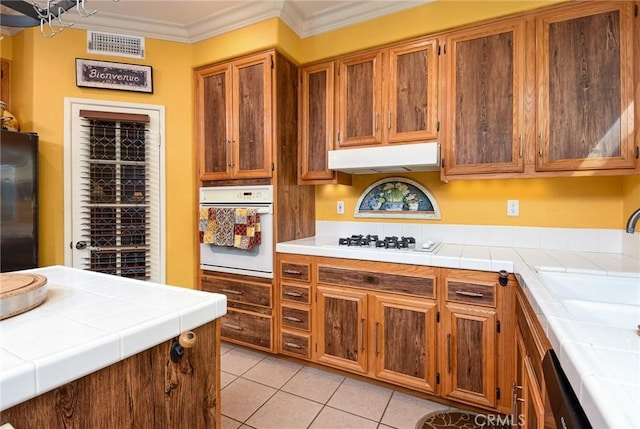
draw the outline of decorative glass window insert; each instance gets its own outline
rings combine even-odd
[[[441,219],[439,207],[436,200],[428,190],[418,183],[409,179],[400,177],[393,177],[380,180],[368,187],[360,197],[356,205],[354,217],[382,218],[392,218]]]

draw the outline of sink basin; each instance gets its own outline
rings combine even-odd
[[[538,275],[548,289],[557,297],[582,300],[595,301],[604,303],[633,305],[640,306],[640,278],[636,277],[625,277],[557,272],[539,271]]]
[[[625,277],[539,271],[538,276],[550,292],[557,297],[574,320],[593,323],[604,326],[623,329],[635,329],[640,323],[640,277]]]
[[[599,325],[622,329],[632,329],[640,323],[640,306],[604,303],[591,301],[568,299],[563,299],[562,303],[572,317],[573,320],[585,322],[595,323]]]

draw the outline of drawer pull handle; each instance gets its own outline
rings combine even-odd
[[[292,297],[301,297],[302,295],[301,293],[295,292],[287,292],[289,291],[283,293],[286,295]]]
[[[302,322],[302,319],[290,316],[285,316],[284,319],[290,321],[294,322],[298,322],[298,323]]]
[[[463,291],[456,290],[455,293],[456,295],[460,295],[468,297],[480,298],[484,297],[482,293],[479,293]]]
[[[378,284],[379,280],[378,277],[374,276],[370,276],[368,275],[363,277],[363,279],[365,283],[372,284]]]
[[[241,331],[245,329],[244,328],[238,325],[236,325],[228,323],[222,323],[222,326],[232,329]]]
[[[447,365],[448,373],[451,373],[451,366],[452,368],[451,359],[451,335],[449,332],[447,335]]]
[[[286,345],[286,346],[297,349],[301,349],[303,347],[299,345],[291,342],[288,342],[284,344]]]
[[[297,275],[302,275],[302,272],[297,270],[284,269],[286,270],[282,271],[286,274]]]
[[[243,292],[234,290],[228,289],[223,288],[222,291],[223,292],[235,295],[243,295]]]

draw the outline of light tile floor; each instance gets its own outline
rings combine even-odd
[[[222,429],[303,429],[307,428],[314,429],[414,429],[417,421],[430,412],[449,407],[404,393],[392,388],[383,387],[283,359],[273,355],[222,342],[221,351],[221,399]]]

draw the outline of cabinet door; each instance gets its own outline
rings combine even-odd
[[[496,405],[496,313],[492,309],[450,304],[446,304],[444,312],[444,342],[445,352],[440,355],[445,359],[441,366],[445,372],[443,396],[471,404],[493,407]]]
[[[435,301],[402,298],[380,295],[372,296],[374,314],[372,322],[373,346],[369,348],[375,360],[375,377],[405,386],[415,388],[425,392],[435,393],[436,356],[436,314],[437,310]]]
[[[382,143],[382,120],[381,116],[382,106],[382,51],[376,51],[346,58],[338,61],[338,106],[339,116],[338,133],[338,146],[347,147],[365,145],[374,145]]]
[[[537,20],[536,49],[541,55],[537,72],[539,93],[538,102],[538,132],[539,142],[537,162],[537,170],[576,170],[630,168],[634,167],[633,140],[633,28],[633,2],[599,2],[541,15]]]
[[[328,151],[333,149],[334,68],[334,62],[329,62],[302,68],[301,73],[300,116],[301,129],[300,138],[301,149],[300,154],[300,180],[304,181],[313,180],[330,180],[334,178],[334,172],[328,169]]]
[[[452,33],[446,40],[446,84],[444,96],[449,101],[443,123],[444,175],[519,172],[523,171],[522,143],[524,128],[524,20],[499,23]]]
[[[350,290],[317,286],[317,296],[318,320],[316,324],[317,332],[315,336],[317,343],[317,351],[316,360],[322,363],[357,372],[363,373],[367,372],[366,341],[367,293]]]
[[[514,426],[523,427],[534,429],[544,429],[544,405],[540,388],[537,382],[529,354],[519,329],[516,329],[516,341],[517,359],[516,363],[517,371],[513,394],[512,417]]]
[[[436,127],[437,119],[437,39],[414,42],[389,49],[389,88],[387,92],[389,97],[386,117],[384,121],[387,132],[387,142],[400,142],[433,140],[437,138],[437,131]]]
[[[199,160],[199,175],[201,180],[211,180],[226,179],[231,177],[231,142],[232,138],[231,119],[232,98],[231,89],[231,67],[228,63],[196,71],[196,137]]]
[[[271,65],[272,57],[270,53],[253,56],[233,62],[233,131],[232,144],[233,148],[232,165],[232,173],[235,178],[246,178],[271,177],[272,147],[272,92]]]

